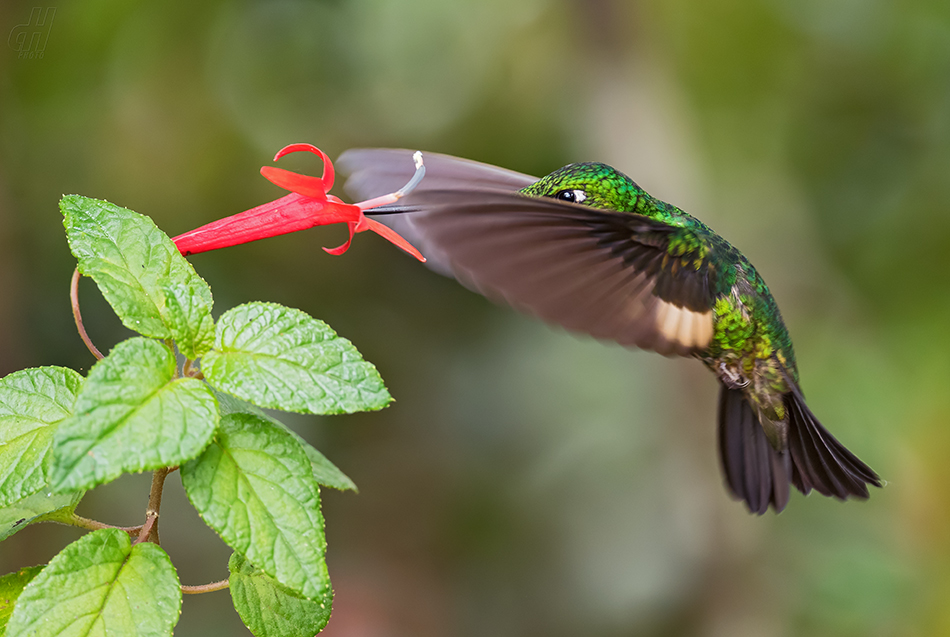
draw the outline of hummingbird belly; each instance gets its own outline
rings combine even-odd
[[[718,298],[714,307],[713,337],[709,349],[699,356],[727,388],[743,390],[763,421],[779,422],[785,420],[785,410],[782,397],[789,389],[780,368],[787,364],[785,354],[781,348],[776,347],[767,325],[760,317],[761,312],[756,303],[757,297],[738,285],[734,285],[729,293]]]

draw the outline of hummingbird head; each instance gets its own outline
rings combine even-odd
[[[632,212],[641,190],[628,176],[605,164],[599,163],[576,163],[568,165],[553,172],[521,190],[523,194],[538,197],[547,197],[597,208],[619,211]]]

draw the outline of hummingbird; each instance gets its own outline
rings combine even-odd
[[[429,266],[489,298],[575,332],[662,354],[696,358],[716,376],[720,385],[717,420],[719,456],[727,490],[753,513],[781,512],[788,503],[791,484],[806,495],[812,490],[841,500],[869,497],[868,485],[882,486],[879,476],[832,435],[811,412],[803,396],[791,338],[766,282],[742,253],[697,218],[650,195],[625,174],[604,163],[573,163],[539,178],[474,161],[425,152],[426,177],[398,204],[372,210],[427,255]],[[411,151],[395,149],[352,149],[342,154],[336,164],[348,178],[343,188],[353,197],[366,198],[390,192],[412,176]]]

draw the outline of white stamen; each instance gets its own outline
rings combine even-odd
[[[409,181],[402,188],[395,192],[368,200],[356,204],[361,210],[365,210],[394,203],[408,194],[417,187],[425,175],[425,167],[421,151],[415,151],[413,158],[415,166],[415,173]]]
[[[415,166],[415,172],[413,176],[407,184],[394,194],[399,198],[408,194],[419,184],[425,175],[426,170],[424,165],[423,156],[421,151],[415,151],[413,158]]]

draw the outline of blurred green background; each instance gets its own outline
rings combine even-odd
[[[575,160],[613,163],[653,194],[698,215],[747,254],[770,284],[794,338],[808,402],[824,423],[889,482],[865,504],[794,495],[785,513],[754,518],[725,494],[715,452],[716,381],[700,365],[577,338],[488,303],[370,234],[360,235],[347,256],[331,258],[318,248],[343,242],[341,228],[322,228],[191,258],[216,293],[216,314],[249,299],[283,302],[326,320],[377,365],[398,402],[382,413],[330,418],[296,417],[290,422],[357,482],[360,494],[325,491],[330,570],[337,596],[328,636],[832,636],[950,635],[950,34],[950,3],[934,0],[489,0],[168,1],[73,0],[58,5],[42,59],[19,59],[13,38],[0,53],[0,373],[54,363],[86,371],[93,361],[74,331],[67,296],[72,267],[56,202],[64,192],[103,198],[150,215],[170,236],[283,195],[257,173],[285,143],[310,141],[334,156],[353,146],[403,146],[460,155],[539,175]],[[228,549],[199,523],[172,476],[162,514],[162,538],[186,584],[225,578]],[[89,494],[78,512],[118,524],[138,524],[147,500],[148,476],[131,476]],[[177,635],[246,635],[225,592],[186,598]],[[80,531],[40,524],[0,544],[1,572],[47,560]],[[81,289],[87,326],[101,349],[129,336],[87,279]],[[9,0],[0,5],[1,36],[28,22],[35,3]],[[283,167],[320,174],[312,156],[282,159]]]

